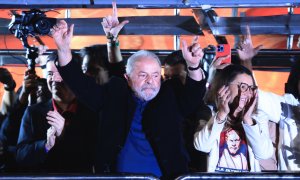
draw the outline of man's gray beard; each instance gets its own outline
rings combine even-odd
[[[139,90],[135,90],[135,93],[138,98],[145,101],[149,101],[155,98],[157,95],[160,89],[161,88],[158,88],[154,90],[152,94],[151,92],[151,95],[147,95],[143,92],[145,91]]]

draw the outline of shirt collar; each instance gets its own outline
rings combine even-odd
[[[70,103],[65,111],[64,111],[59,108],[56,104],[54,100],[52,98],[52,103],[54,110],[60,113],[61,114],[65,113],[63,112],[69,112],[74,113],[76,112],[78,108],[78,104],[75,98],[74,100],[73,100],[71,104]]]

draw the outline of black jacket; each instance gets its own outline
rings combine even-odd
[[[205,80],[198,82],[188,78],[184,87],[179,80],[169,81],[162,84],[160,91],[156,97],[148,103],[143,113],[142,125],[147,138],[150,143],[159,164],[164,177],[174,177],[188,172],[188,157],[184,145],[181,130],[181,123],[187,115],[196,110],[203,98],[205,91]],[[96,170],[98,173],[105,172],[115,172],[115,168],[117,157],[124,144],[128,134],[136,105],[133,99],[132,92],[126,81],[120,78],[113,78],[106,84],[101,86],[96,84],[93,80],[83,75],[80,70],[73,61],[67,65],[58,69],[64,80],[76,95],[79,100],[95,111],[102,111],[102,119],[100,128],[99,141],[100,145],[97,151],[97,163]]]
[[[50,101],[29,106],[26,110],[22,120],[17,147],[17,162],[26,169],[31,172],[43,172],[68,173],[92,172],[92,168],[94,159],[95,146],[96,117],[94,113],[87,109],[79,103],[76,113],[67,113],[63,115],[66,119],[70,119],[69,125],[64,127],[62,136],[56,139],[55,145],[47,154],[45,150],[45,146],[47,135],[47,130],[51,127],[47,122],[46,116],[49,110],[53,110],[52,100]]]

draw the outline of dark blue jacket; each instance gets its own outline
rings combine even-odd
[[[22,166],[32,172],[39,172],[72,173],[83,173],[92,172],[92,167],[94,163],[95,149],[96,118],[97,118],[95,114],[83,106],[79,102],[77,110],[75,113],[67,113],[62,116],[66,119],[70,119],[69,125],[64,127],[63,133],[60,138],[56,138],[55,146],[47,153],[45,150],[45,146],[47,135],[47,130],[51,127],[47,122],[46,116],[49,110],[53,110],[52,100],[50,101],[29,106],[26,110],[21,124],[17,147],[17,161]]]

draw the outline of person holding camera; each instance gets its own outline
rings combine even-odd
[[[15,159],[16,153],[16,146],[19,134],[19,131],[22,117],[27,107],[28,106],[48,100],[52,97],[47,87],[46,80],[39,77],[34,73],[33,74],[31,70],[27,69],[24,74],[24,78],[21,87],[17,90],[16,95],[16,99],[11,108],[10,112],[4,120],[0,132],[0,138],[3,142],[5,147],[5,163],[4,172],[15,172],[19,171],[18,167],[17,167]],[[39,57],[47,50],[46,46],[38,46],[39,52],[38,50]]]
[[[5,149],[5,166],[3,166],[4,171],[7,172],[16,172],[17,170],[17,166],[15,160],[16,150],[16,146],[19,133],[20,123],[21,125],[21,120],[25,110],[29,103],[28,103],[31,91],[33,91],[36,87],[37,78],[39,78],[34,74],[29,74],[29,72],[27,69],[24,76],[24,80],[21,87],[18,90],[16,94],[17,97],[15,102],[13,104],[10,112],[4,120],[2,125],[1,128],[0,134],[0,138],[4,145]]]

